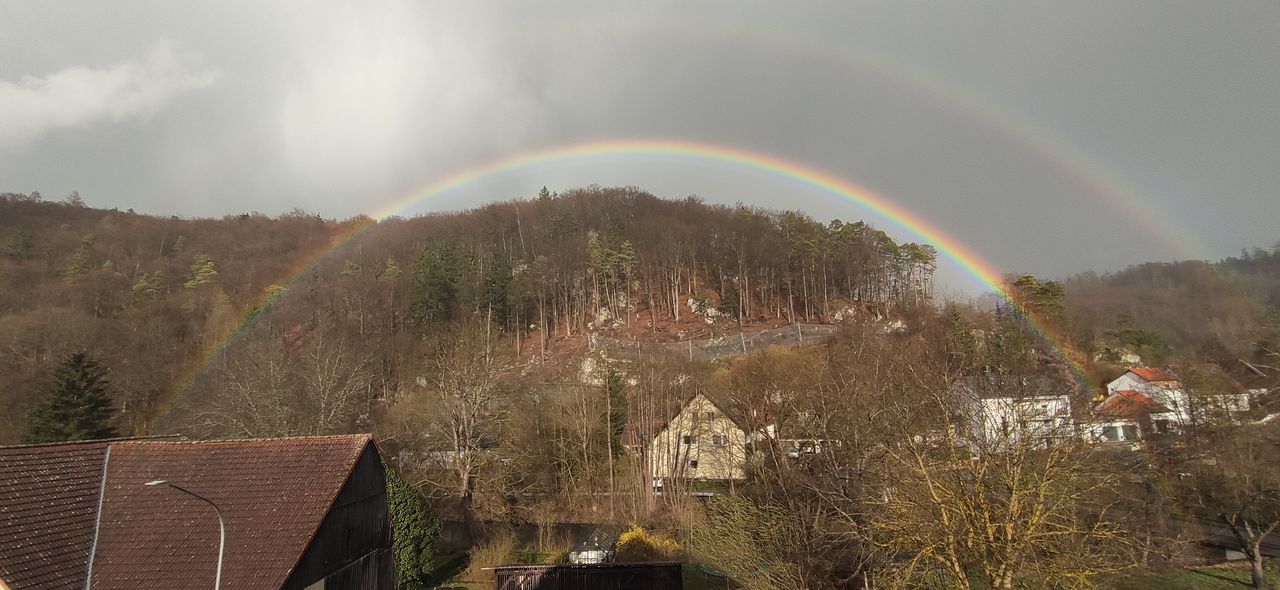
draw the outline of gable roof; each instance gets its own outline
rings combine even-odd
[[[221,508],[226,524],[227,543],[222,582],[228,587],[246,589],[279,589],[305,551],[366,446],[372,441],[369,434],[296,438],[183,442],[126,442],[113,445],[102,509],[102,531],[93,571],[93,590],[143,588],[206,588],[216,568],[218,537],[217,521],[208,504],[164,486],[143,486],[148,480],[165,479],[208,498]]]
[[[300,561],[364,451],[373,443],[369,434],[294,438],[178,442],[147,440],[98,441],[0,448],[0,578],[14,590],[85,588],[85,578],[90,575],[93,589],[175,588],[208,588],[217,566],[218,521],[209,505],[165,486],[143,486],[146,482],[159,479],[170,481],[216,502],[225,517],[227,540],[222,579],[229,588],[279,589]]]
[[[696,393],[668,412],[666,419],[644,421],[633,419],[624,426],[622,439],[623,443],[631,446],[648,445],[676,419],[681,413],[685,412],[694,401],[700,397],[704,399],[740,430],[748,432],[740,415],[727,411],[724,407],[709,396],[703,393]]]
[[[1153,413],[1164,413],[1172,411],[1161,405],[1142,393],[1135,390],[1117,390],[1110,395],[1095,408],[1094,413],[1099,416],[1114,417],[1132,419],[1139,419]]]
[[[82,588],[92,541],[105,456],[109,443],[101,441],[22,446],[0,448],[0,580],[14,590],[32,589],[71,589]]]
[[[1014,399],[1053,398],[1068,397],[1073,390],[1071,385],[1053,378],[1042,376],[1030,376],[1004,375],[992,373],[965,377],[957,380],[951,386],[952,392],[974,399]]]
[[[1178,376],[1171,372],[1165,369],[1145,367],[1132,367],[1128,371],[1149,382],[1175,381],[1179,380]]]

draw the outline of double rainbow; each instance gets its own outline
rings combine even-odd
[[[961,242],[914,212],[868,188],[816,168],[777,156],[730,146],[679,139],[612,139],[559,146],[521,154],[460,171],[395,200],[371,213],[373,219],[383,219],[406,212],[421,201],[441,195],[498,174],[564,160],[604,156],[663,156],[679,159],[725,164],[742,169],[770,174],[854,203],[897,225],[934,246],[940,254],[951,260],[985,287],[1007,299],[1011,299],[1000,271]],[[1079,383],[1085,383],[1079,355],[1066,344],[1065,339],[1046,323],[1028,315],[1028,324],[1055,350]],[[287,285],[297,279],[327,254],[343,246],[377,223],[358,224],[329,242],[322,250],[308,257],[281,284]],[[250,318],[205,354],[188,384],[254,321]]]

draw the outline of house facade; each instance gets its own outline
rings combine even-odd
[[[177,590],[211,588],[219,566],[219,513],[225,525],[226,546],[220,578],[224,587],[269,590],[370,590],[395,588],[384,472],[378,450],[369,435],[216,441],[117,440],[0,447],[0,587],[16,590],[167,588]]]
[[[1087,431],[1093,441],[1103,443],[1124,443],[1132,446],[1138,444],[1141,439],[1154,432],[1158,432],[1156,421],[1161,420],[1167,424],[1172,410],[1159,404],[1142,392],[1130,388],[1109,393],[1092,411],[1092,419],[1086,426]]]
[[[978,446],[992,449],[1029,442],[1051,445],[1071,435],[1072,423],[1071,401],[1068,388],[1045,378],[1001,375],[981,375],[958,381],[952,388],[959,405],[959,412],[969,438]]]
[[[688,401],[672,418],[659,428],[645,448],[652,478],[656,487],[662,487],[662,482],[673,479],[712,481],[745,480],[748,433],[720,407],[704,395],[698,394]]]
[[[1144,417],[1150,421],[1149,431],[1161,433],[1181,430],[1199,420],[1228,420],[1250,409],[1252,395],[1249,391],[1224,375],[1214,365],[1193,369],[1222,380],[1222,387],[1204,391],[1190,392],[1179,375],[1170,369],[1134,367],[1107,384],[1108,397],[1127,391],[1136,393],[1150,400],[1151,411]]]

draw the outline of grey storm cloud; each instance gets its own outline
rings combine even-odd
[[[107,122],[119,122],[132,118],[145,117],[157,111],[182,94],[212,85],[217,79],[216,72],[196,67],[170,43],[161,43],[145,57],[119,62],[104,68],[70,66],[43,77],[27,75],[15,82],[0,81],[0,147],[19,148],[37,140],[47,133]]]
[[[945,231],[1000,269],[1051,275],[1193,256],[1212,258],[1276,242],[1280,140],[1279,5],[1271,2],[1049,3],[1014,1],[923,3],[836,0],[820,2],[430,2],[391,0],[365,2],[237,1],[191,4],[146,1],[39,3],[0,3],[0,191],[80,192],[91,205],[211,217],[253,210],[274,214],[298,207],[334,218],[383,210],[443,178],[499,160],[565,145],[615,138],[671,138],[725,145],[786,158],[872,188]],[[489,175],[403,209],[403,214],[451,208],[593,183],[636,185],[663,196],[698,194],[709,201],[804,209],[819,218],[866,218],[903,240],[920,237],[867,210],[786,179],[701,160],[644,155],[566,158]]]

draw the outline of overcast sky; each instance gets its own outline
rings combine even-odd
[[[0,2],[0,192],[39,192],[54,200],[76,189],[93,206],[192,216],[216,216],[247,211],[275,214],[298,207],[332,218],[377,211],[422,187],[469,167],[562,145],[613,138],[674,138],[733,146],[796,161],[873,189],[946,231],[1002,270],[1061,276],[1087,269],[1109,270],[1146,260],[1217,258],[1280,240],[1280,4],[1274,1],[868,2],[525,2],[128,2]],[[588,184],[639,186],[661,196],[699,195],[708,201],[803,209],[820,218],[867,219],[902,240],[918,240],[909,231],[858,207],[780,177],[680,158],[613,156],[547,162],[479,180],[402,212],[441,210]],[[972,289],[954,264],[943,263],[943,282],[959,291]]]

